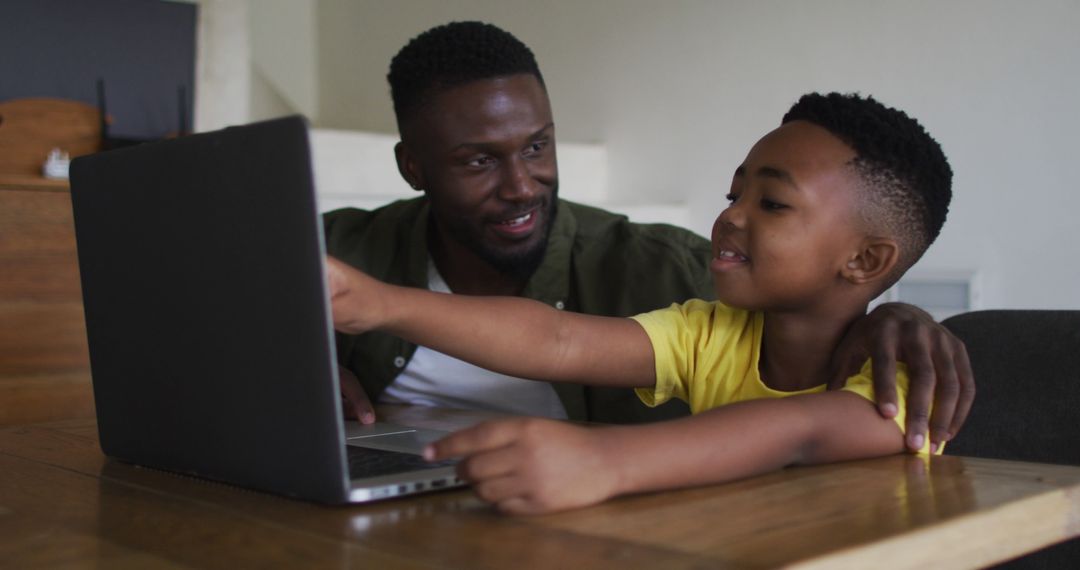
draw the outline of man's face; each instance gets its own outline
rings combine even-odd
[[[547,94],[537,79],[531,75],[521,74],[488,80],[476,81],[442,91],[412,117],[401,135],[411,162],[413,182],[424,189],[429,199],[439,239],[453,240],[501,271],[523,276],[531,274],[543,257],[554,215],[558,182],[553,121]]]
[[[792,121],[769,133],[754,146],[733,177],[729,199],[731,203],[717,218],[712,231],[713,257],[711,268],[719,299],[727,304],[753,310],[801,309],[828,300],[842,276],[840,272],[864,236],[856,220],[855,207],[858,189],[856,175],[848,164],[856,157],[852,149],[823,128],[804,121]]]

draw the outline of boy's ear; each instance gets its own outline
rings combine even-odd
[[[394,148],[395,156],[399,172],[403,179],[416,191],[423,191],[425,186],[421,169],[415,157],[404,142],[399,141]]]
[[[889,238],[871,237],[865,239],[860,248],[846,263],[841,272],[844,278],[854,284],[863,284],[882,279],[888,276],[899,261],[899,247],[895,240]]]

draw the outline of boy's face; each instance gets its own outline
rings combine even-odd
[[[841,270],[857,250],[863,236],[856,221],[857,177],[848,164],[856,157],[853,150],[825,129],[806,121],[793,121],[778,128],[760,139],[734,174],[728,199],[732,202],[717,218],[712,231],[713,257],[711,264],[718,299],[727,304],[745,309],[780,311],[827,307],[842,281]]]

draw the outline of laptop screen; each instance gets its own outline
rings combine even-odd
[[[333,333],[326,296],[321,220],[317,210],[310,165],[307,124],[298,116],[82,157],[71,166],[72,197],[101,446],[106,454],[126,461],[222,480],[249,487],[330,502],[341,502],[347,495],[342,419],[335,363]]]

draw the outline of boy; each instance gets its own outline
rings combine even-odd
[[[901,366],[897,380],[900,416],[884,420],[874,409],[870,362],[839,391],[824,392],[830,357],[849,325],[865,313],[868,303],[900,278],[939,234],[951,196],[951,170],[939,146],[915,120],[868,97],[806,94],[787,112],[781,126],[758,141],[733,177],[728,206],[713,225],[711,266],[719,302],[692,301],[628,319],[572,315],[523,299],[459,297],[384,285],[335,260],[328,260],[335,327],[349,333],[380,329],[488,368],[520,377],[636,388],[641,399],[652,406],[675,396],[688,401],[695,416],[651,425],[589,428],[539,419],[517,419],[485,423],[449,436],[426,450],[429,460],[465,456],[458,470],[482,498],[508,513],[531,514],[589,505],[620,494],[727,481],[797,464],[830,462],[902,452],[907,375]]]

